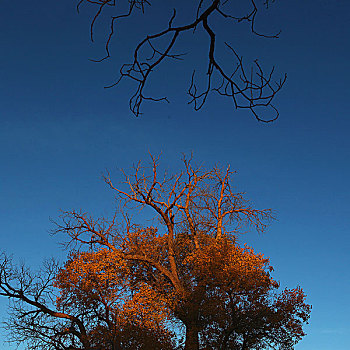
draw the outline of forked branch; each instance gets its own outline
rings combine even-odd
[[[225,42],[226,47],[232,58],[234,68],[230,70],[224,68],[223,59],[216,56],[217,39],[220,35],[209,22],[211,18],[239,23],[248,21],[252,34],[267,38],[278,38],[280,33],[269,35],[259,32],[256,28],[256,19],[259,12],[258,0],[246,0],[248,7],[246,14],[237,16],[230,13],[230,6],[232,1],[212,0],[208,1],[198,0],[194,17],[186,23],[181,25],[176,25],[178,9],[174,8],[166,27],[153,34],[147,34],[135,47],[132,60],[122,65],[119,71],[120,76],[115,82],[107,87],[108,88],[118,85],[125,78],[130,79],[135,83],[136,88],[129,101],[129,108],[136,117],[142,114],[141,107],[144,101],[162,101],[169,102],[167,96],[156,97],[147,95],[145,91],[152,74],[166,60],[180,61],[184,59],[184,53],[175,52],[175,45],[185,33],[202,29],[209,39],[206,74],[198,79],[206,81],[204,90],[198,87],[196,69],[193,70],[188,90],[189,104],[192,104],[195,110],[200,110],[207,100],[208,95],[212,92],[232,99],[235,109],[249,109],[258,121],[269,122],[276,120],[280,114],[272,102],[283,86],[286,80],[286,75],[278,81],[272,78],[274,67],[266,74],[256,59],[252,68],[246,68],[236,50],[231,44]],[[91,40],[93,40],[94,27],[102,12],[108,9],[113,12],[105,45],[106,55],[95,62],[100,62],[111,57],[110,48],[117,24],[120,20],[129,18],[139,11],[145,16],[151,12],[152,0],[128,0],[128,10],[123,13],[119,13],[121,7],[126,0],[117,3],[113,0],[79,0],[78,9],[84,2],[98,7],[91,23]],[[259,111],[261,107],[271,109],[266,119]],[[260,1],[267,8],[273,0]]]

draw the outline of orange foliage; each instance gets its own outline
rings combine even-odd
[[[57,232],[66,232],[73,243],[84,244],[95,251],[74,253],[58,276],[56,285],[62,292],[57,304],[60,308],[93,307],[102,304],[104,308],[108,307],[116,325],[131,325],[169,334],[166,325],[168,320],[181,321],[186,329],[185,350],[204,348],[215,349],[250,349],[273,345],[289,350],[304,334],[301,326],[308,320],[311,308],[305,301],[305,296],[301,288],[286,290],[278,294],[279,285],[271,276],[272,269],[268,258],[254,252],[251,247],[237,245],[236,236],[243,228],[254,227],[258,231],[263,231],[272,217],[272,210],[255,210],[242,193],[233,192],[230,184],[231,170],[223,171],[216,167],[210,171],[205,171],[200,167],[194,168],[190,160],[184,159],[185,171],[172,176],[158,177],[158,159],[152,157],[151,168],[144,168],[139,164],[135,167],[133,176],[125,175],[126,190],[114,186],[108,174],[105,181],[117,194],[125,223],[123,230],[120,223],[116,224],[117,212],[111,221],[103,218],[95,220],[87,214],[73,211],[64,213],[63,224],[58,225]],[[158,224],[148,227],[135,226],[130,222],[129,212],[135,209],[142,210],[148,207],[155,212]]]
[[[209,349],[218,350],[239,350],[276,348],[285,350],[290,349],[304,336],[303,325],[308,321],[311,309],[301,288],[279,290],[279,284],[270,276],[273,269],[268,259],[247,246],[237,244],[237,236],[244,228],[253,227],[261,233],[273,215],[270,209],[256,210],[242,193],[233,192],[230,182],[231,171],[217,168],[207,171],[192,166],[191,160],[184,159],[184,171],[176,175],[159,177],[158,160],[152,156],[151,169],[144,168],[139,164],[135,167],[133,176],[125,175],[126,189],[115,188],[108,175],[105,180],[118,197],[120,206],[111,219],[101,218],[96,219],[83,212],[72,211],[64,213],[56,231],[68,234],[69,243],[78,244],[80,249],[72,252],[63,267],[59,271],[56,263],[48,264],[44,275],[31,275],[26,268],[15,269],[8,258],[1,256],[0,271],[0,294],[19,302],[13,304],[13,318],[10,322],[16,341],[28,341],[31,349],[39,349],[168,350],[180,349],[189,350]],[[151,208],[156,216],[150,225],[145,227],[131,223],[130,210]],[[185,343],[176,345],[176,333],[172,327],[181,324],[185,330]]]
[[[133,290],[127,275],[127,265],[125,260],[121,259],[119,253],[103,249],[93,252],[71,252],[69,259],[57,275],[54,285],[61,292],[56,301],[57,308],[65,312],[91,314],[90,323],[97,323],[91,329],[89,333],[92,342],[97,339],[100,346],[102,341],[107,350],[114,338],[126,342],[131,341],[134,347],[137,342],[131,333],[138,334],[139,342],[137,346],[151,342],[155,348],[158,348],[155,339],[161,344],[160,348],[167,348],[170,343],[171,333],[164,327],[168,314],[163,301],[151,288],[145,284],[139,286],[137,291]]]

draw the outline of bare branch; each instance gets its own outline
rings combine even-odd
[[[266,75],[255,60],[255,67],[257,71],[248,78],[247,69],[243,64],[243,60],[238,55],[232,45],[226,43],[227,48],[233,53],[232,58],[236,65],[232,72],[227,71],[215,54],[217,43],[216,36],[221,34],[215,32],[208,21],[218,13],[223,21],[229,20],[236,23],[249,22],[252,34],[265,38],[278,38],[280,33],[269,35],[259,32],[256,28],[256,20],[259,10],[255,0],[247,0],[249,8],[245,15],[236,16],[229,13],[226,9],[231,1],[212,0],[208,1],[198,0],[193,20],[181,25],[175,25],[178,9],[174,8],[168,22],[167,27],[153,34],[148,34],[135,46],[132,61],[122,65],[119,72],[120,76],[114,83],[105,88],[110,88],[116,86],[125,78],[130,79],[136,84],[136,88],[129,101],[129,108],[136,117],[142,114],[141,107],[144,101],[160,101],[169,102],[167,96],[157,97],[146,95],[145,90],[151,77],[151,73],[161,66],[163,62],[171,60],[183,60],[184,53],[175,53],[175,45],[184,34],[189,31],[194,31],[201,26],[203,30],[208,36],[209,40],[208,53],[208,68],[206,74],[199,79],[206,80],[205,89],[200,92],[194,80],[196,68],[193,72],[188,90],[190,98],[189,103],[193,105],[196,112],[202,108],[211,92],[216,92],[220,95],[231,98],[236,109],[249,109],[258,121],[269,122],[276,120],[279,116],[278,109],[271,103],[284,84],[286,76],[278,81],[272,81],[272,72]],[[111,16],[110,29],[105,45],[106,55],[101,59],[95,61],[100,62],[110,57],[110,47],[117,22],[122,19],[126,20],[139,10],[145,16],[145,7],[152,4],[152,0],[128,0],[129,8],[127,12]],[[108,8],[117,12],[122,5],[110,0],[81,0],[78,4],[78,8],[84,2],[96,6],[97,10],[91,22],[91,40],[93,40],[93,34],[95,23],[103,11]],[[265,119],[258,111],[259,107],[270,107],[273,114]],[[267,9],[272,1],[267,0],[263,4]],[[217,85],[212,86],[214,80],[222,81]],[[149,9],[150,14],[153,9]],[[146,54],[150,51],[150,55]]]

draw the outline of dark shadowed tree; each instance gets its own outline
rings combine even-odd
[[[220,95],[231,99],[235,108],[249,109],[257,120],[267,122],[277,119],[279,115],[277,108],[273,105],[273,100],[284,84],[286,76],[276,80],[273,76],[274,68],[265,73],[257,59],[247,67],[239,54],[236,44],[232,45],[218,28],[227,23],[232,23],[232,33],[236,24],[249,23],[248,27],[253,35],[265,38],[278,38],[279,32],[271,35],[259,31],[257,21],[262,10],[268,8],[275,0],[242,0],[237,7],[237,1],[227,0],[166,1],[162,3],[162,10],[159,10],[157,2],[152,0],[79,0],[78,9],[85,4],[91,5],[95,8],[91,26],[91,40],[93,40],[95,28],[99,20],[105,21],[106,15],[110,17],[109,31],[106,35],[105,56],[95,61],[100,62],[111,57],[111,46],[114,40],[121,40],[118,25],[128,23],[130,30],[135,24],[134,19],[137,18],[137,26],[143,28],[150,19],[156,23],[157,30],[150,32],[144,32],[142,39],[134,44],[134,49],[130,61],[122,65],[119,71],[120,77],[110,87],[115,86],[125,79],[130,79],[135,85],[135,89],[129,101],[131,111],[138,117],[141,113],[141,106],[144,101],[169,101],[167,96],[149,96],[147,92],[148,85],[152,78],[152,73],[168,61],[186,61],[186,56],[179,48],[179,43],[184,36],[189,33],[194,35],[199,32],[203,32],[207,37],[206,57],[197,57],[197,62],[206,62],[206,73],[199,73],[193,66],[192,74],[189,78],[190,83],[188,88],[189,102],[197,110],[201,109],[207,99],[209,93],[214,92]],[[196,47],[198,52],[198,42],[193,35],[192,44],[187,50]],[[222,45],[228,54],[223,54]]]

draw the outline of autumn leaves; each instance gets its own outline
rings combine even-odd
[[[116,187],[108,173],[104,180],[118,197],[118,208],[112,218],[95,218],[87,213],[74,211],[65,212],[56,224],[54,232],[64,234],[68,248],[74,246],[65,264],[51,273],[39,277],[44,283],[38,288],[29,290],[20,280],[27,281],[24,275],[11,276],[11,266],[5,263],[0,273],[1,294],[14,300],[14,311],[27,322],[13,326],[20,337],[46,349],[186,349],[253,349],[272,346],[289,349],[304,336],[303,325],[308,320],[311,308],[305,301],[305,295],[301,288],[279,291],[279,285],[271,275],[272,269],[268,258],[254,252],[252,248],[237,244],[237,234],[250,227],[263,232],[272,216],[272,211],[255,209],[243,194],[232,191],[230,169],[223,170],[217,167],[209,170],[193,165],[192,159],[183,158],[183,171],[172,175],[160,171],[159,158],[151,157],[150,165],[146,168],[139,162],[130,173],[124,173],[124,185]],[[132,218],[149,209],[153,212],[153,219],[143,225],[137,224]],[[51,336],[42,337],[46,332]]]

